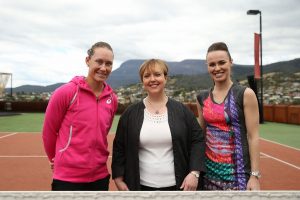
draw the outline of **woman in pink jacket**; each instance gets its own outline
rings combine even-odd
[[[44,147],[53,171],[53,175],[52,190],[68,191],[75,190],[86,190],[91,191],[108,190],[110,175],[107,168],[107,160],[109,155],[108,148],[107,135],[111,127],[114,116],[117,109],[117,98],[110,86],[105,82],[112,70],[114,54],[110,45],[104,42],[97,42],[87,51],[86,63],[89,69],[87,77],[79,76],[74,77],[70,82],[63,85],[54,92],[50,100],[46,111],[43,129],[43,137]]]

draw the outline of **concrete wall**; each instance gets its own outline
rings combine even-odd
[[[85,200],[89,199],[98,200],[112,200],[116,199],[121,200],[183,200],[202,200],[206,199],[213,200],[243,200],[250,199],[257,200],[255,199],[264,200],[300,200],[300,191],[252,191],[254,192],[246,191],[238,191],[234,192],[230,191],[222,192],[223,191],[213,192],[178,192],[162,192],[156,191],[158,192],[0,192],[0,200],[27,200],[31,199],[48,200]]]

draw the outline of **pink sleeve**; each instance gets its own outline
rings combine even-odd
[[[68,96],[70,96],[67,91],[65,86],[61,86],[63,87],[57,89],[53,94],[50,99],[46,110],[43,127],[42,136],[43,140],[44,148],[50,162],[55,157],[56,147],[56,141],[59,130],[65,114],[67,110],[69,105],[70,99]]]

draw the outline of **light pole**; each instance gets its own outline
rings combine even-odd
[[[260,123],[264,123],[263,105],[263,72],[262,55],[262,15],[260,10],[248,10],[247,13],[247,15],[255,15],[259,14],[260,16]]]

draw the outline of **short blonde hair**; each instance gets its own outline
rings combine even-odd
[[[148,59],[150,60],[146,60],[140,67],[139,73],[140,77],[140,80],[143,81],[143,76],[146,70],[147,70],[151,71],[150,70],[156,67],[156,66],[161,68],[165,76],[169,75],[168,74],[168,66],[165,61],[158,59]]]

